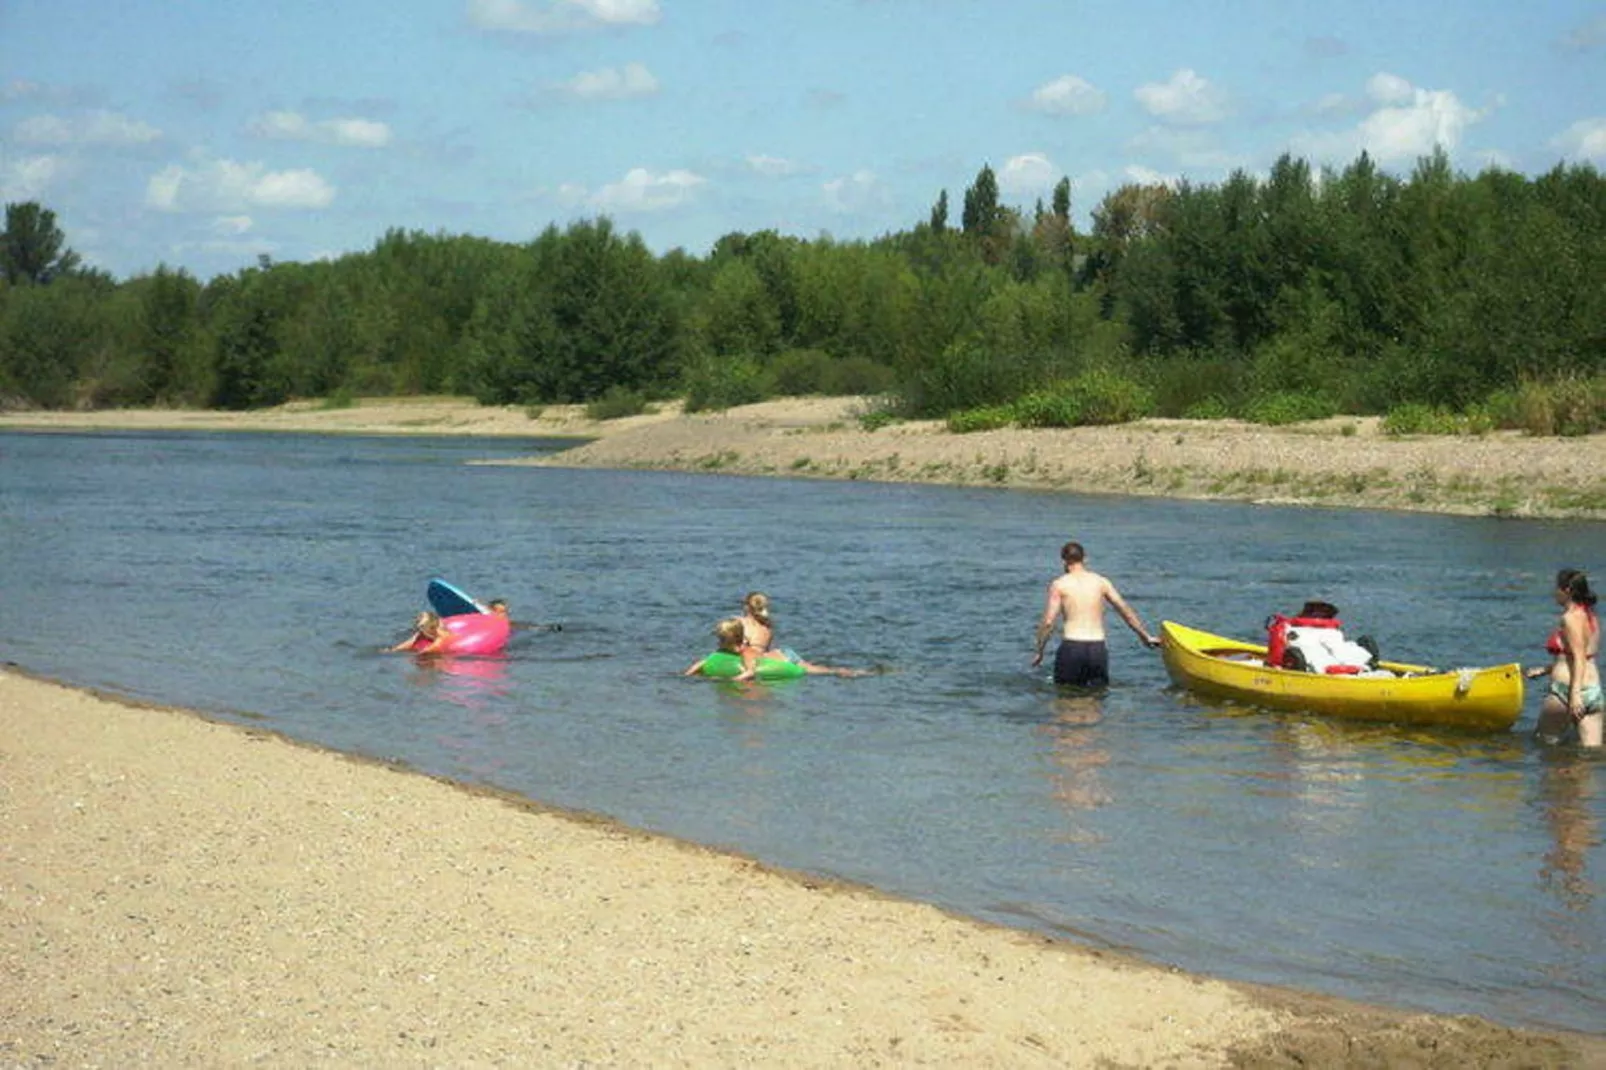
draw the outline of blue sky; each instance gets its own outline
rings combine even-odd
[[[1104,195],[1128,181],[1218,182],[1236,168],[1262,174],[1283,151],[1341,167],[1364,148],[1397,175],[1438,144],[1469,174],[1492,164],[1537,175],[1564,161],[1606,166],[1606,5],[1557,0],[1164,2],[1086,3],[1039,0],[316,0],[0,0],[0,199],[45,203],[86,261],[123,279],[167,263],[206,279],[254,263],[259,255],[299,261],[368,249],[390,226],[525,242],[549,225],[606,214],[660,253],[677,246],[702,256],[722,233],[771,228],[801,237],[872,238],[925,220],[940,190],[948,189],[953,217],[981,165],[996,169],[1004,202],[1028,209],[1068,176],[1079,226]]]

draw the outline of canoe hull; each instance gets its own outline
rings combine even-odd
[[[1353,720],[1434,726],[1479,731],[1508,731],[1522,712],[1524,697],[1523,677],[1518,664],[1440,672],[1421,666],[1384,662],[1380,665],[1402,675],[1391,678],[1332,676],[1268,667],[1262,661],[1266,647],[1215,635],[1168,621],[1162,623],[1162,656],[1173,682],[1196,693],[1268,708],[1312,712]]]

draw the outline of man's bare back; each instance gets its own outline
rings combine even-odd
[[[1097,648],[1077,653],[1093,659],[1094,665],[1086,671],[1097,677],[1101,672],[1105,638],[1104,611],[1106,605],[1112,606],[1139,638],[1149,647],[1159,646],[1159,640],[1151,634],[1108,579],[1086,567],[1082,546],[1068,542],[1061,552],[1066,571],[1049,584],[1044,612],[1037,629],[1034,666],[1041,664],[1046,644],[1058,622],[1062,622],[1061,632],[1062,644],[1074,647],[1095,644]],[[1065,674],[1056,660],[1056,679]],[[1062,660],[1072,650],[1059,655]]]
[[[1097,641],[1105,639],[1104,610],[1106,602],[1118,599],[1113,587],[1105,577],[1082,566],[1078,566],[1052,582],[1049,587],[1049,602],[1051,607],[1058,603],[1057,615],[1063,618],[1062,638],[1070,640]]]

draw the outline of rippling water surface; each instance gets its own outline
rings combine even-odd
[[[1324,596],[1391,656],[1452,666],[1535,659],[1552,619],[1549,582],[1563,563],[1606,571],[1601,525],[1289,509],[1019,492],[466,464],[562,448],[542,441],[182,434],[0,435],[0,657],[63,680],[266,725],[295,736],[754,855],[775,864],[846,878],[998,922],[1133,951],[1190,969],[1426,1009],[1601,1032],[1606,1016],[1606,930],[1601,849],[1606,761],[1529,741],[1537,692],[1516,732],[1480,737],[1362,726],[1204,704],[1170,688],[1160,661],[1123,631],[1111,638],[1116,686],[1102,702],[1064,698],[1027,664],[1033,625],[1062,541],[1075,536],[1152,626],[1167,617],[1230,634],[1253,635],[1268,612]],[[678,671],[710,647],[709,627],[756,587],[774,598],[780,639],[818,662],[886,668],[883,675],[747,687],[681,679]],[[401,635],[431,574],[512,602],[515,618],[562,627],[520,631],[507,659],[427,665],[376,650]]]

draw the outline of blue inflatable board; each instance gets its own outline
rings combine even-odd
[[[429,581],[427,588],[427,599],[433,611],[442,617],[446,617],[484,612],[480,606],[465,593],[442,578],[434,578]]]

